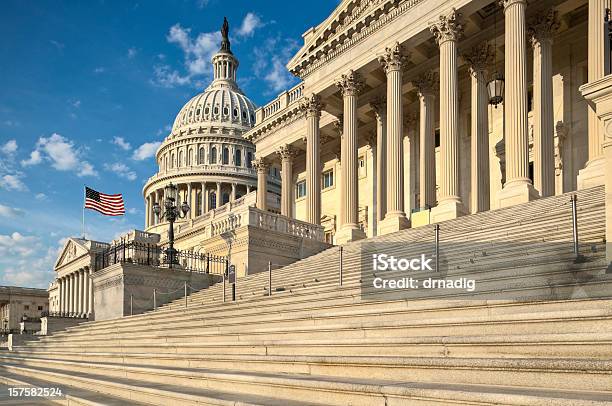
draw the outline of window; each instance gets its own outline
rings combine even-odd
[[[228,107],[224,107],[223,111],[223,115],[225,116],[229,115],[229,111]]]
[[[217,162],[217,151],[216,147],[213,147],[211,150],[210,159],[210,163],[212,164],[216,164]]]
[[[230,197],[229,193],[223,193],[222,198],[222,204],[225,204],[229,202],[230,201]]]
[[[236,149],[235,156],[235,165],[238,166],[242,166],[242,162],[241,155],[242,154],[241,149]]]
[[[245,119],[247,118],[247,114],[246,111],[243,111],[242,114],[242,118]]]
[[[43,306],[38,306],[38,310],[41,311],[43,310]]]
[[[209,209],[211,210],[216,208],[216,192],[211,192],[209,195]]]
[[[440,128],[436,129],[434,135],[435,139],[435,143],[434,146],[435,148],[440,147],[441,143],[440,136]]]
[[[216,105],[214,108],[214,114],[217,115],[219,114],[219,109]]]
[[[176,163],[175,159],[175,155],[176,154],[172,153],[171,158],[171,168],[174,168]]]
[[[252,168],[252,162],[253,156],[252,152],[247,152],[247,156],[246,165],[247,168]]]
[[[322,179],[323,185],[323,189],[329,188],[333,186],[334,184],[334,175],[333,170],[328,170],[323,173]]]
[[[206,107],[204,111],[205,113],[205,115],[209,115],[210,111],[210,108],[208,107]]]
[[[229,164],[229,148],[225,147],[223,149],[222,163],[226,165]]]
[[[365,158],[364,156],[360,156],[358,159],[358,174],[361,178],[362,177],[367,175],[367,171]]]
[[[181,150],[179,153],[179,158],[178,165],[179,167],[183,165],[183,153]]]
[[[236,117],[238,117],[238,109],[236,108],[234,108],[233,112],[233,116]]]
[[[202,211],[202,193],[201,191],[197,191],[196,194],[196,204],[195,211],[197,216],[199,216],[203,214]]]
[[[529,166],[528,171],[529,177],[533,185],[534,179],[534,162],[532,161],[533,162],[529,162]]]
[[[199,107],[196,111],[196,115],[200,115],[201,110]]]
[[[24,305],[24,310],[29,310],[29,305]]]
[[[199,150],[199,154],[198,159],[199,164],[204,164],[205,162],[205,152],[204,148],[200,148]]]
[[[296,183],[296,196],[298,199],[306,196],[306,184],[305,180],[303,180]]]

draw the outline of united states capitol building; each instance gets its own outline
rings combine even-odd
[[[286,66],[301,82],[259,108],[238,88],[239,56],[232,52],[226,21],[219,50],[212,58],[213,82],[182,107],[156,155],[157,172],[144,184],[145,226],[109,243],[70,238],[55,265],[56,279],[51,286],[46,336],[14,341],[0,364],[2,382],[62,385],[75,401],[132,404],[372,405],[612,405],[611,320],[612,206],[612,88],[610,2],[606,0],[343,0],[325,20],[303,34],[303,45]],[[416,270],[409,275],[419,280],[444,280],[439,289],[408,289],[381,292],[371,280],[382,275],[371,267],[371,258],[383,252],[401,258],[430,258],[435,270]],[[392,269],[382,276],[403,278],[407,275]],[[471,291],[459,288],[470,280]]]

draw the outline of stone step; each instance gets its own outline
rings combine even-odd
[[[59,371],[47,368],[30,368],[8,364],[0,366],[0,376],[7,375],[15,376],[29,380],[39,377],[39,381],[46,382],[47,385],[58,384],[66,385],[66,392],[70,393],[85,390],[92,391],[119,399],[117,405],[156,405],[165,406],[169,405],[218,406],[286,406],[286,402],[272,397],[252,395],[238,395],[234,393],[199,387],[188,387],[169,384],[162,382],[153,383],[124,377],[116,377],[111,379],[99,374],[91,374],[75,373],[71,371]],[[295,406],[323,406],[317,403],[294,401]],[[107,403],[98,403],[97,405],[106,405]]]
[[[116,387],[124,380],[138,381],[141,388],[151,388],[160,385],[174,385],[178,393],[205,388],[230,388],[235,395],[277,397],[296,404],[295,399],[309,399],[314,402],[329,405],[382,405],[395,404],[384,399],[390,397],[398,397],[396,404],[401,404],[410,398],[412,388],[437,388],[444,387],[454,392],[447,400],[459,401],[463,404],[485,400],[487,393],[504,393],[516,403],[502,402],[504,404],[534,404],[532,403],[518,403],[517,399],[512,399],[511,393],[539,393],[541,399],[543,392],[558,394],[550,399],[544,399],[551,404],[587,404],[580,401],[609,401],[611,393],[606,391],[595,391],[584,388],[574,391],[563,388],[545,389],[509,386],[501,377],[508,375],[518,382],[520,373],[514,370],[512,374],[485,372],[480,374],[489,381],[499,374],[504,385],[477,385],[456,383],[446,384],[443,377],[439,380],[420,382],[376,379],[371,377],[359,378],[313,375],[277,374],[258,372],[220,371],[191,368],[152,368],[139,366],[107,365],[49,361],[43,366],[38,366],[36,361],[20,360],[22,364],[14,363],[4,363],[0,368],[15,373],[37,373],[44,379],[70,379],[81,385],[84,380],[95,379],[98,386],[102,386],[100,381],[109,382],[116,381]],[[456,391],[460,388],[465,390],[467,386],[475,389],[470,400]],[[435,401],[439,394],[419,392]],[[456,374],[460,380],[466,370],[462,369]],[[592,382],[588,385],[599,387],[598,382]],[[554,403],[555,397],[558,402],[563,400],[567,403]],[[438,370],[450,372],[449,368]]]
[[[189,307],[185,310],[184,305],[172,313],[159,314],[155,312],[148,317],[136,316],[100,323],[89,324],[86,326],[82,325],[77,328],[68,328],[67,332],[78,331],[83,332],[100,331],[111,329],[115,330],[122,326],[143,324],[148,325],[157,320],[164,322],[169,317],[178,322],[185,319],[189,320],[198,314],[203,315],[218,314],[220,318],[225,316],[227,311],[235,311],[235,306],[219,304],[210,308],[204,307]],[[343,295],[359,295],[367,299],[367,291],[360,287],[354,288],[349,291],[345,288],[341,290],[334,286],[330,290],[302,291],[307,300],[335,299]],[[283,303],[290,304],[295,303],[296,299],[283,294],[277,294],[270,297],[261,297],[257,302],[253,302],[252,312],[260,312],[262,306],[272,306],[281,311]],[[561,264],[566,267],[574,267],[582,269],[581,274],[585,275],[596,274],[603,271],[604,262],[596,261],[591,264],[584,264],[580,266]],[[523,270],[501,269],[499,271],[484,273],[488,276],[503,276],[507,271],[509,274],[525,272],[531,277],[535,276],[536,270],[527,268]],[[241,304],[239,306],[241,314],[248,314],[250,309]],[[556,274],[563,275],[564,270],[559,270],[551,273],[546,273],[544,277],[548,277]],[[468,271],[461,270],[454,274],[458,276],[469,276]],[[555,269],[559,266],[550,264],[543,269]],[[426,273],[414,273],[416,278]],[[318,297],[312,298],[306,297],[313,293]],[[509,287],[506,283],[505,287]]]
[[[75,388],[64,385],[59,385],[31,377],[25,377],[3,371],[0,375],[0,405],[8,405],[12,406],[19,405],[44,405],[55,404],[71,406],[121,406],[125,405],[125,400],[91,390],[87,390],[80,388]],[[8,395],[8,387],[19,388],[55,388],[61,390],[61,396],[47,397],[23,397],[15,398]],[[129,404],[137,406],[144,406],[148,404],[134,401]]]

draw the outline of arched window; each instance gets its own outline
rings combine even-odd
[[[236,149],[235,156],[235,165],[238,166],[242,166],[242,160],[241,149]]]
[[[172,153],[171,158],[171,168],[174,168],[176,163],[175,159],[175,155],[176,154]]]
[[[217,162],[217,151],[216,147],[213,147],[211,150],[210,159],[210,163],[212,164],[216,164]]]
[[[216,207],[216,192],[210,192],[209,195],[209,206],[210,210],[215,209]]]
[[[222,198],[222,203],[223,205],[228,203],[230,201],[230,197],[229,193],[223,193]]]
[[[247,156],[246,165],[247,168],[252,168],[252,163],[253,155],[251,151],[247,152]]]
[[[226,165],[229,164],[229,148],[227,147],[225,147],[223,148],[222,163]]]
[[[183,166],[183,151],[179,151],[179,155],[178,166],[179,167]]]
[[[199,164],[204,164],[205,162],[205,151],[203,147],[202,146],[199,150],[198,161]]]
[[[164,159],[164,171],[167,171],[168,167],[168,158],[165,154]]]

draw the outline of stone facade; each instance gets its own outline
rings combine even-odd
[[[48,292],[43,289],[27,288],[8,286],[0,286],[0,329],[3,333],[14,332],[19,332],[21,323],[24,316],[28,320],[35,320],[39,321],[43,314],[49,310],[49,297]]]
[[[256,111],[256,125],[244,135],[256,145],[258,158],[291,171],[291,177],[284,175],[280,193],[291,197],[291,205],[285,210],[295,218],[324,226],[327,241],[340,243],[443,220],[476,212],[490,210],[603,183],[599,157],[602,153],[598,125],[577,88],[603,72],[605,50],[603,24],[605,6],[602,1],[541,1],[534,4],[521,0],[503,1],[409,1],[355,0],[343,2],[326,20],[304,34],[304,45],[286,67],[304,81]],[[505,72],[505,91],[501,105],[489,105],[488,82],[494,72]],[[294,151],[290,163],[276,152],[282,147]]]

